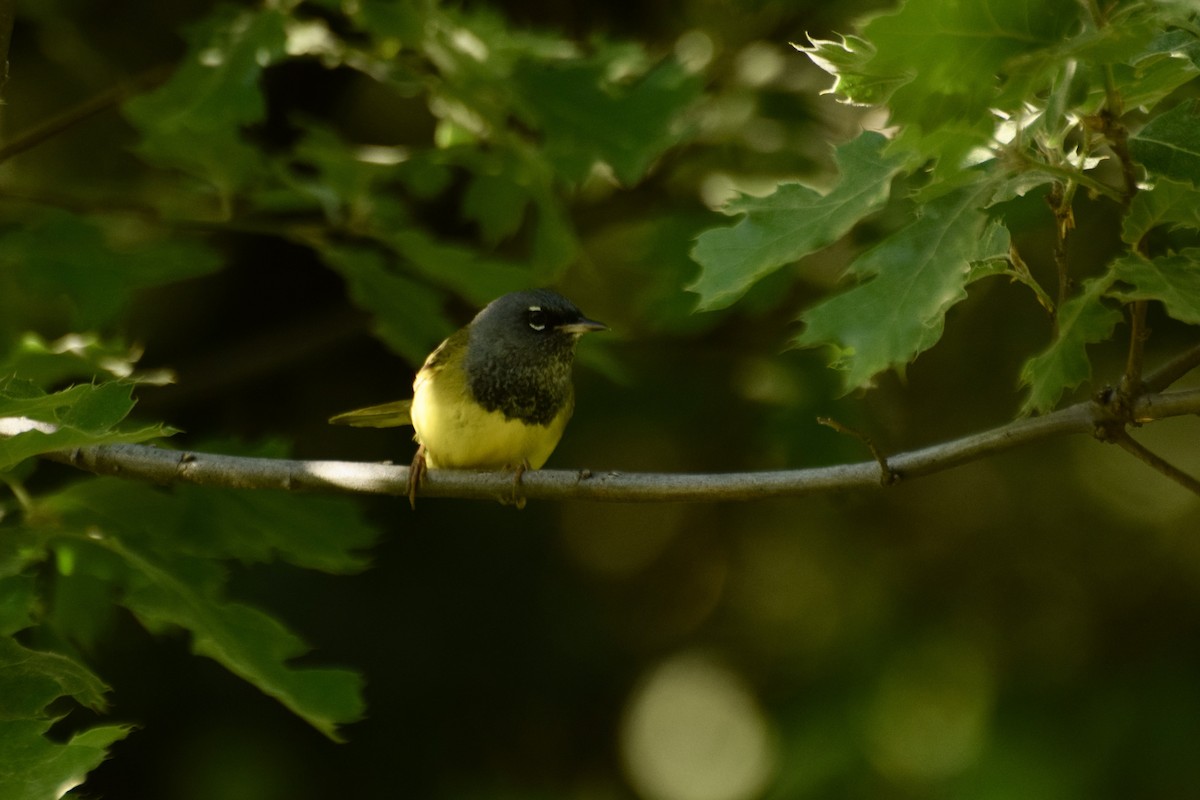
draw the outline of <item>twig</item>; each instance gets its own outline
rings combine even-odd
[[[1056,239],[1053,253],[1058,277],[1054,319],[1056,331],[1058,327],[1058,311],[1066,302],[1070,288],[1070,279],[1067,255],[1067,243],[1070,232],[1075,226],[1072,205],[1075,183],[1065,183],[1055,182],[1045,200],[1054,214]]]
[[[246,489],[276,489],[402,495],[407,491],[408,467],[331,461],[295,461],[180,452],[140,445],[104,445],[44,454],[48,458],[95,473],[148,480],[164,484],[181,482]],[[797,470],[719,474],[669,474],[542,470],[527,472],[522,479],[523,494],[529,499],[568,499],[617,502],[643,501],[737,501],[804,496],[823,492],[879,487],[879,464],[874,460],[859,463]],[[990,430],[889,458],[889,468],[908,479],[938,472],[1030,443],[1068,434],[1095,434],[1098,426],[1111,422],[1101,407],[1088,400],[1043,416],[1020,419]],[[470,499],[496,499],[512,495],[512,473],[435,470],[428,472],[420,494],[425,497],[452,497]],[[1146,421],[1200,412],[1200,389],[1148,395],[1137,398],[1131,411],[1134,419]]]
[[[1113,436],[1111,440],[1120,447],[1162,474],[1184,487],[1195,494],[1200,495],[1200,481],[1176,467],[1134,439],[1126,430],[1122,429]]]
[[[887,459],[866,434],[846,426],[832,418],[824,417],[816,417],[817,422],[838,432],[855,437],[867,447],[879,466],[880,470],[880,484],[886,487],[899,480],[900,476],[889,467]]]
[[[16,155],[26,151],[91,117],[130,98],[164,81],[170,73],[171,68],[159,66],[146,71],[134,77],[129,81],[111,88],[43,122],[0,145],[0,164]]]
[[[1200,345],[1179,355],[1144,377],[1143,386],[1145,391],[1153,393],[1163,392],[1189,372],[1200,366]]]
[[[1150,334],[1145,324],[1148,304],[1143,300],[1137,300],[1132,304],[1130,341],[1125,372],[1122,377],[1120,389],[1126,400],[1131,400],[1143,391],[1143,370],[1144,346]]]

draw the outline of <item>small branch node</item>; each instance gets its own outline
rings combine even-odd
[[[900,480],[901,475],[890,467],[885,456],[874,444],[870,438],[860,431],[850,428],[831,418],[825,417],[817,417],[816,421],[820,424],[830,428],[840,433],[852,436],[864,444],[870,452],[880,468],[880,484],[886,487],[894,484]]]

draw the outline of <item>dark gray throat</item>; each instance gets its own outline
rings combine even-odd
[[[468,387],[475,400],[487,410],[500,412],[508,419],[515,419],[530,424],[548,426],[569,401],[571,390],[571,369],[574,351],[574,338],[564,337],[564,342],[547,342],[535,352],[519,352],[509,349],[493,352],[486,358],[474,357],[469,351],[467,361]]]

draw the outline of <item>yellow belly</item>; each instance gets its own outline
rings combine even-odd
[[[570,415],[572,404],[568,403],[560,414],[548,425],[529,425],[519,421],[507,419],[499,412],[485,410],[468,397],[461,386],[448,388],[442,384],[457,384],[455,380],[442,380],[450,376],[443,373],[432,379],[418,382],[415,389],[411,412],[416,441],[424,445],[427,465],[431,468],[468,469],[487,469],[516,468],[525,462],[533,469],[539,469],[547,460],[559,441]]]

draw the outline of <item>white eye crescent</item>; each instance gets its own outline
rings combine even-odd
[[[527,311],[527,320],[529,327],[535,331],[541,331],[545,329],[547,323],[545,314],[540,306],[530,306]]]

